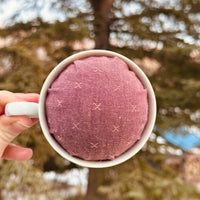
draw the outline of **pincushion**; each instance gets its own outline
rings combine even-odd
[[[108,57],[103,56],[99,57],[90,57],[75,61],[67,67],[56,79],[48,90],[48,94],[46,100],[46,111],[49,130],[56,140],[70,155],[78,157],[85,160],[111,160],[120,155],[134,145],[136,141],[140,139],[143,130],[146,124],[148,116],[148,106],[147,91],[143,86],[133,71],[130,71],[126,63],[117,57]]]

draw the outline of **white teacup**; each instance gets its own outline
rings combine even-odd
[[[42,88],[40,93],[39,104],[28,102],[15,102],[7,104],[5,110],[6,115],[10,116],[15,115],[27,115],[30,117],[39,117],[40,124],[43,132],[47,140],[54,149],[59,154],[66,159],[72,162],[81,166],[93,168],[101,168],[114,166],[123,162],[129,159],[137,153],[144,145],[147,141],[153,129],[156,117],[156,100],[154,92],[150,82],[142,70],[132,61],[126,57],[117,53],[111,51],[103,50],[86,50],[88,51],[83,51],[75,54],[65,59],[54,68],[48,76],[45,81]],[[130,70],[134,71],[137,76],[140,80],[143,85],[147,90],[148,98],[148,120],[142,134],[141,139],[136,142],[131,148],[113,160],[99,161],[88,161],[75,157],[71,156],[68,152],[61,147],[54,138],[49,131],[45,110],[45,103],[48,89],[52,83],[63,70],[70,64],[74,61],[88,57],[92,56],[105,56],[112,57],[116,56],[126,62],[130,69]]]

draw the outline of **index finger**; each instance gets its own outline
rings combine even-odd
[[[28,94],[20,93],[14,93],[7,91],[0,91],[0,115],[4,113],[5,106],[7,103],[21,101],[36,102],[36,104],[39,100],[39,94],[33,93],[26,93]]]

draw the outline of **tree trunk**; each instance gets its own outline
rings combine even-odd
[[[108,171],[107,169],[91,169],[93,168],[89,169],[89,170],[88,187],[86,197],[85,195],[85,200],[100,200],[104,199],[99,193],[98,195],[98,191],[97,190],[100,185],[102,185],[103,182],[105,178],[105,174],[109,172]]]
[[[95,19],[93,25],[94,25],[95,41],[95,49],[108,49],[109,47],[110,28],[111,18],[111,10],[113,3],[114,0],[90,0],[91,5],[93,9]],[[102,198],[98,192],[98,188],[103,182],[105,178],[105,174],[107,174],[109,170],[105,169],[89,169],[88,187],[86,197],[85,195],[85,200],[102,200]]]
[[[108,49],[109,45],[110,28],[111,18],[111,9],[113,4],[113,0],[90,0],[90,2],[94,12],[94,17],[95,17],[93,25],[94,25],[95,41],[95,49]]]
[[[0,189],[0,200],[3,200],[2,193],[2,189]]]

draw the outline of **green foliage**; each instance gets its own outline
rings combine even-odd
[[[176,172],[171,169],[162,159],[165,159],[165,155],[159,154],[153,154],[141,152],[136,156],[125,163],[113,168],[108,169],[109,179],[101,185],[98,189],[99,194],[103,195],[102,199],[113,200],[133,200],[147,199],[151,200],[178,199],[190,199],[192,196],[192,199],[198,199],[200,193],[196,192],[194,188],[190,187],[189,183],[185,182],[183,177],[177,176]]]
[[[190,56],[191,51],[191,47],[185,48],[181,48],[173,47],[175,48],[164,49],[156,55],[157,59],[162,63],[162,67],[160,69],[151,79],[154,89],[155,89],[158,106],[158,112],[157,125],[165,129],[185,125],[195,125],[199,127],[199,120],[195,121],[190,117],[192,113],[196,112],[199,108],[199,88],[200,84],[199,79],[200,68],[199,67],[199,63],[196,63]]]
[[[199,91],[200,83],[199,79],[200,69],[199,64],[190,57],[192,50],[198,48],[194,45],[188,45],[178,34],[187,34],[197,41],[199,39],[198,24],[195,20],[195,16],[199,7],[199,1],[176,0],[172,5],[172,1],[138,0],[133,1],[127,0],[115,0],[110,15],[110,39],[119,40],[117,44],[109,43],[109,49],[131,58],[141,58],[145,56],[153,58],[159,61],[162,67],[150,79],[156,94],[158,106],[158,115],[156,123],[156,127],[166,130],[184,125],[194,125],[199,126],[199,122],[192,119],[190,115],[199,109]],[[88,10],[84,12],[71,1],[52,1],[54,7],[67,11],[65,22],[55,21],[54,23],[44,22],[41,18],[25,23],[20,22],[0,30],[0,36],[5,39],[9,37],[13,39],[11,43],[0,49],[0,89],[9,90],[15,92],[40,92],[43,82],[53,67],[59,62],[68,56],[76,52],[73,48],[74,42],[87,38],[93,39],[95,35],[94,26],[94,13],[87,1]],[[185,181],[183,177],[168,166],[165,161],[166,155],[160,153],[160,145],[155,141],[148,143],[145,151],[141,152],[135,157],[127,162],[115,167],[97,171],[93,180],[98,185],[96,194],[104,199],[115,200],[134,200],[147,199],[151,200],[172,199],[186,199],[197,200],[200,194]],[[66,161],[56,154],[46,141],[38,124],[22,134],[16,139],[15,143],[32,148],[35,153],[31,161],[22,163],[1,161],[0,170],[0,187],[11,191],[16,189],[23,190],[29,187],[28,191],[42,193],[40,185],[49,185],[42,179],[38,182],[38,176],[41,177],[43,170],[52,170],[60,172],[68,168],[77,166],[66,164]],[[20,178],[22,185],[15,188],[12,182],[5,186],[12,173],[13,175]],[[130,8],[137,8],[134,12],[124,12]],[[168,20],[172,28],[165,28]],[[55,194],[50,193],[49,197],[56,199]],[[157,135],[163,134],[158,128]],[[40,57],[42,53],[37,50],[42,50],[44,57]],[[164,47],[159,49],[159,44]],[[165,144],[165,150],[169,144]]]
[[[41,81],[39,81],[39,67],[37,62],[36,64],[34,57],[27,51],[19,46],[12,46],[14,47],[9,47],[5,49],[1,49],[0,51],[1,57],[8,58],[9,56],[10,60],[9,61],[12,69],[5,75],[4,73],[2,76],[3,83],[2,84],[2,80],[0,84],[1,89],[5,89],[17,92],[32,92],[39,92],[40,84],[41,86]],[[14,70],[14,73],[10,72]],[[24,73],[25,70],[28,73]]]
[[[1,68],[5,69],[1,75],[0,73],[0,89],[4,90],[8,90],[14,92],[21,92],[25,93],[32,92],[40,93],[41,88],[45,79],[53,67],[55,67],[58,63],[74,51],[72,49],[68,43],[64,43],[64,47],[60,48],[54,46],[54,42],[58,41],[57,39],[64,41],[65,38],[56,38],[56,33],[53,31],[58,31],[55,27],[62,26],[59,22],[51,25],[43,22],[39,19],[37,19],[33,22],[28,23],[28,27],[31,27],[29,31],[26,28],[26,24],[22,23],[16,24],[12,27],[8,27],[10,33],[13,38],[14,42],[10,44],[10,45],[0,49]],[[44,137],[40,128],[38,124],[32,128],[24,132],[24,134],[20,135],[15,142],[24,146],[31,147],[34,152],[33,160],[34,158],[34,166],[42,170],[51,170],[62,171],[69,167],[68,166],[63,159],[59,156],[55,152],[50,146]],[[40,53],[37,52],[39,48],[42,48],[42,51],[47,53],[44,58],[40,58]],[[53,158],[54,162],[54,168],[44,166]],[[52,30],[52,42],[49,42],[50,37],[49,32],[50,27]],[[19,33],[23,31],[24,35]],[[69,51],[65,51],[68,47]],[[34,31],[30,30],[34,29]]]
[[[7,199],[13,199],[20,198],[32,200],[39,199],[52,199],[65,200],[65,198],[56,188],[56,183],[44,179],[43,175],[43,171],[39,170],[39,169],[34,167],[33,165],[33,161],[29,161],[24,162],[8,161],[1,161],[0,170],[1,180],[0,184],[0,188],[4,188],[4,197]],[[63,188],[64,186],[66,190],[70,187],[68,185],[63,183]]]
[[[178,45],[185,45],[185,40],[179,35],[188,35],[195,39],[199,39],[198,28],[199,26],[195,24],[199,23],[198,19],[195,17],[197,13],[197,9],[196,8],[200,7],[200,2],[198,1],[192,2],[176,0],[174,1],[160,1],[138,0],[134,1],[126,0],[117,0],[114,2],[113,13],[114,17],[113,22],[111,26],[111,31],[117,35],[117,37],[123,40],[124,36],[128,38],[125,44],[128,46],[134,47],[136,48],[141,46],[145,47],[147,41],[161,42],[166,47],[170,47]]]
[[[29,193],[39,193],[45,188],[43,187],[45,184],[47,189],[50,186],[48,182],[43,179],[43,172],[37,169],[32,166],[31,161],[24,162],[8,161],[1,161],[0,171],[1,175],[1,188],[5,188],[7,192],[11,191],[16,190],[24,192],[24,194]],[[32,183],[37,183],[37,186],[36,184]]]

